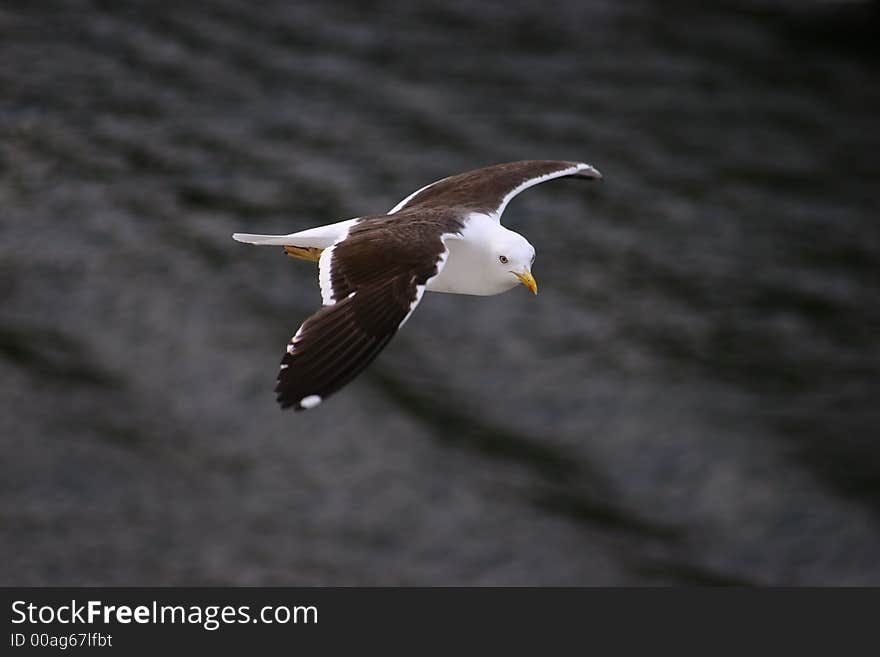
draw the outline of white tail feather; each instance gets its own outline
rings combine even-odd
[[[339,239],[345,236],[350,226],[354,224],[358,219],[356,218],[313,228],[286,235],[271,235],[236,233],[232,236],[236,241],[258,245],[283,245],[325,249],[332,245]]]
[[[287,235],[263,235],[257,234],[235,233],[233,239],[240,242],[258,245],[294,245],[291,241],[291,236]]]

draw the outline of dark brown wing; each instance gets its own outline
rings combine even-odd
[[[534,185],[557,178],[566,177],[578,177],[590,179],[602,178],[600,173],[590,165],[573,161],[527,160],[494,165],[445,178],[419,189],[399,203],[388,214],[393,214],[402,210],[443,207],[457,207],[488,214],[498,221],[510,200],[524,190]]]
[[[421,299],[427,281],[438,273],[445,260],[446,248],[442,240],[447,228],[455,228],[455,222],[412,221],[403,226],[398,223],[393,227],[383,216],[375,219],[365,219],[352,229],[345,239],[326,250],[321,259],[322,278],[327,278],[332,284],[331,302],[307,319],[291,341],[283,358],[276,388],[278,402],[283,408],[294,406],[296,410],[311,408],[348,383],[369,365],[388,343]]]

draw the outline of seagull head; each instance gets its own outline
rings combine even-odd
[[[537,284],[531,272],[531,268],[535,258],[535,249],[522,235],[502,228],[503,232],[492,240],[491,256],[492,260],[489,264],[491,275],[505,284],[507,288],[513,287],[517,284],[521,284],[528,288],[533,294],[537,294]]]

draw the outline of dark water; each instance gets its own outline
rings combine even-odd
[[[657,3],[584,1],[415,3],[212,2],[5,2],[0,9],[0,401],[0,581],[4,584],[880,584],[880,292],[878,7],[871,3]],[[290,333],[319,303],[314,270],[277,252],[232,242],[231,232],[285,232],[386,209],[427,181],[483,164],[523,158],[585,159],[606,174],[600,186],[564,181],[530,190],[509,207],[505,221],[537,245],[538,298],[521,289],[488,300],[432,294],[368,373],[314,412],[280,413],[272,393],[277,364]]]

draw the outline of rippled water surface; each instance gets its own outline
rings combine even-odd
[[[0,10],[0,515],[0,583],[9,584],[880,584],[880,232],[877,202],[880,99],[876,3],[669,3],[580,1],[411,3],[381,2],[7,2]],[[314,412],[281,413],[272,392],[278,362],[291,332],[321,303],[312,265],[231,241],[231,232],[285,232],[382,210],[433,179],[489,163],[526,158],[584,159],[603,170],[601,185],[562,180],[527,191],[508,208],[505,222],[536,244],[539,297],[518,289],[492,299],[431,295],[368,372]]]

